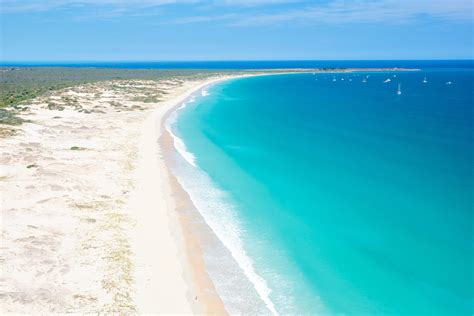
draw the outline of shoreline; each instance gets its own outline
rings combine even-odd
[[[148,201],[141,205],[141,221],[136,230],[141,233],[137,234],[133,243],[138,251],[135,256],[137,264],[143,268],[137,268],[137,286],[136,301],[141,311],[147,313],[152,311],[154,306],[160,306],[161,311],[172,312],[226,314],[224,305],[216,293],[212,282],[206,272],[202,259],[200,247],[190,233],[189,220],[177,214],[193,206],[186,192],[180,186],[168,168],[165,163],[167,152],[174,148],[170,136],[165,134],[165,122],[169,115],[194,93],[210,84],[235,77],[235,76],[226,77],[205,79],[193,84],[184,92],[162,103],[147,119],[142,130],[141,155],[141,183],[147,183],[148,192],[143,193],[136,201]],[[150,255],[148,247],[142,247],[150,242],[150,236],[154,233],[156,221],[168,219],[169,233],[174,240],[168,239],[167,245],[174,244],[172,251],[176,253],[175,260],[169,262],[165,269],[159,259],[169,261],[169,258],[160,258]],[[176,289],[176,283],[179,283],[180,293],[170,293],[162,283],[167,277]],[[182,310],[161,309],[177,298],[181,296],[181,302],[173,306],[180,306]],[[161,207],[159,219],[150,200],[154,200]],[[175,272],[173,278],[169,278],[170,270],[174,270],[179,267]]]
[[[206,221],[203,215],[195,205],[189,194],[171,170],[176,156],[186,160],[185,164],[189,164],[196,167],[193,163],[184,158],[175,145],[175,139],[168,130],[166,122],[191,96],[214,84],[220,83],[224,81],[262,75],[274,75],[264,73],[251,75],[235,75],[208,81],[190,90],[186,98],[175,104],[161,119],[161,132],[159,144],[162,150],[166,172],[175,204],[175,208],[171,210],[177,217],[177,222],[181,227],[182,232],[178,239],[183,250],[182,258],[186,264],[185,273],[192,282],[188,283],[189,289],[195,293],[194,298],[203,297],[198,307],[194,307],[193,311],[199,313],[223,314],[244,313],[276,314],[273,304],[266,296],[259,293],[251,278],[246,274],[237,260],[232,256],[231,252]],[[204,258],[205,254],[209,255],[209,249],[216,250],[222,257],[218,258],[220,267],[224,270],[240,276],[246,280],[230,286],[214,283],[206,266],[207,262]],[[247,302],[245,307],[241,306],[237,308],[235,302],[226,302],[233,305],[231,310],[226,310],[216,286],[222,287],[221,291],[240,295]]]

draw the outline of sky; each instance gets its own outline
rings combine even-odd
[[[393,59],[473,59],[473,2],[469,0],[0,0],[0,57],[2,61],[169,61],[200,60],[326,60]]]

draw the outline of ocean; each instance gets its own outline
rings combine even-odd
[[[401,68],[474,68],[474,60],[468,60],[260,60],[208,61],[0,61],[0,67],[61,67],[84,68],[106,68],[129,69],[208,69],[220,70],[253,69],[269,69],[308,68],[392,68],[396,67]]]
[[[228,310],[233,313],[253,311],[284,314],[367,315],[382,314],[405,315],[467,315],[473,312],[473,87],[472,67],[432,64],[428,68],[413,72],[286,74],[233,79],[210,86],[192,96],[167,122],[178,150],[172,170],[212,230],[228,250],[225,254],[208,249],[204,253],[209,273]],[[235,260],[237,271],[224,271],[220,262]]]

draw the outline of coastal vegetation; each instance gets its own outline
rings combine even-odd
[[[86,83],[91,83],[108,80],[158,80],[176,78],[186,79],[197,78],[215,73],[215,71],[205,70],[186,70],[148,69],[79,68],[62,67],[2,67],[0,70],[0,124],[13,126],[22,124],[25,121],[16,115],[29,109],[26,101],[42,95],[50,95],[59,90]],[[66,97],[58,102],[50,100],[47,105],[48,109],[55,110],[64,110],[64,103],[79,110],[82,106],[76,102],[77,100],[71,97]],[[141,96],[137,101],[150,102],[157,102],[163,93],[161,90],[152,93],[148,92],[145,96]],[[10,130],[5,131],[3,127],[1,134],[10,134]]]
[[[0,69],[0,108],[5,108],[10,106],[18,109],[20,104],[24,101],[49,92],[81,84],[106,80],[128,80],[132,79],[153,80],[180,77],[184,79],[192,77],[198,77],[211,74],[216,71],[204,70],[195,70],[139,69],[85,68],[54,67],[4,67]]]

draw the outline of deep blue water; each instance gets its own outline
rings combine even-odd
[[[389,68],[393,67],[418,68],[474,68],[474,60],[370,60],[293,60],[291,61],[156,61],[136,62],[130,61],[108,62],[91,61],[85,62],[77,62],[73,61],[65,62],[36,62],[32,61],[20,62],[4,62],[0,61],[0,66],[43,67],[47,66],[60,67],[85,67],[108,68],[152,69],[261,69],[284,68],[352,68],[384,67]]]
[[[264,285],[254,280],[260,294],[265,298],[265,287],[271,290],[267,297],[279,313],[314,313],[360,315],[388,314],[405,315],[470,315],[473,311],[473,138],[473,69],[446,69],[443,63],[440,68],[406,73],[303,74],[264,76],[232,80],[215,85],[181,111],[173,129],[194,156],[196,167],[211,180],[208,184],[224,194],[213,194],[211,189],[190,192],[194,201],[204,208],[210,225],[231,249],[237,244],[225,236],[233,229],[220,230],[219,225],[235,226],[244,253],[252,262],[252,270],[264,280]],[[182,173],[177,178],[184,182],[195,173]],[[395,94],[400,82],[402,95]],[[399,68],[410,65],[396,64]]]

